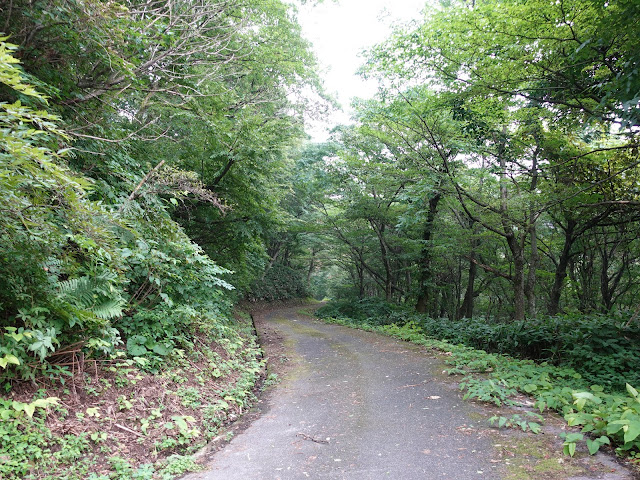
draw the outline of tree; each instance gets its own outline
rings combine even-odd
[[[125,339],[140,334],[164,353],[193,333],[194,308],[205,317],[226,306],[221,290],[230,290],[229,270],[219,267],[184,232],[188,232],[217,259],[231,267],[239,267],[238,284],[244,288],[263,273],[273,231],[282,226],[286,215],[280,204],[288,189],[289,152],[303,136],[301,91],[318,86],[308,42],[302,40],[292,7],[279,1],[257,0],[146,3],[61,0],[55,4],[14,0],[0,10],[0,28],[10,34],[16,46],[2,44],[0,99],[3,213],[1,238],[0,325],[26,329],[38,345],[39,360],[77,341],[89,350],[107,352]]]
[[[428,20],[407,31],[400,29],[386,43],[372,49],[365,72],[379,72],[391,79],[410,76],[444,85],[447,89],[463,95],[510,97],[519,96],[532,102],[551,107],[571,121],[595,120],[610,123],[624,118],[629,125],[638,125],[638,107],[640,84],[637,67],[639,59],[637,18],[640,6],[632,0],[609,3],[598,0],[567,0],[551,3],[540,0],[524,2],[497,0],[481,0],[469,7],[463,2],[451,2],[448,7],[428,12]]]
[[[632,127],[637,110],[637,76],[632,67],[637,60],[636,37],[613,34],[609,27],[631,22],[626,15],[638,7],[624,1],[612,8],[595,2],[560,2],[552,5],[532,2],[485,1],[469,7],[454,4],[430,15],[425,22],[404,30],[399,28],[388,41],[370,51],[364,74],[382,79],[384,97],[402,99],[410,105],[415,119],[403,124],[404,137],[419,131],[421,135],[409,141],[414,147],[426,144],[435,152],[448,182],[470,220],[503,238],[509,251],[514,271],[507,273],[489,265],[478,263],[485,270],[510,280],[513,286],[514,318],[524,318],[527,304],[531,315],[537,312],[536,294],[540,261],[538,224],[551,209],[581,195],[615,183],[615,179],[637,167],[637,160],[597,180],[585,178],[583,183],[570,182],[574,193],[560,192],[549,181],[559,169],[577,168],[601,155],[613,157],[625,151],[635,158],[636,142]],[[470,166],[474,162],[493,172],[482,181],[483,188],[475,191],[462,173],[473,171],[476,167],[456,169],[461,163]],[[552,297],[558,298],[564,262],[559,262]],[[615,93],[609,88],[624,77],[625,88]],[[440,132],[453,122],[460,132]],[[424,106],[439,103],[444,115]],[[489,180],[498,180],[493,193],[488,190]],[[406,87],[417,81],[425,84],[422,88]],[[578,138],[583,140],[578,152],[573,146]],[[552,138],[559,129],[562,140]],[[596,18],[595,11],[606,14]],[[612,202],[628,202],[619,198]]]

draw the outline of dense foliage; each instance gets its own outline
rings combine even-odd
[[[262,278],[279,286],[279,273],[301,279],[292,287],[283,284],[281,296],[304,295],[304,277],[288,274],[292,263],[269,254],[278,234],[286,230],[291,219],[285,205],[291,153],[304,138],[303,113],[309,96],[321,93],[309,44],[301,37],[294,7],[278,0],[205,0],[200,2],[76,1],[37,2],[16,0],[0,6],[0,385],[4,393],[0,401],[0,477],[5,478],[167,478],[191,468],[193,462],[177,454],[190,453],[218,434],[219,426],[245,408],[264,366],[249,327],[231,316],[232,303]],[[118,442],[117,416],[137,412],[128,422],[139,438],[135,449],[148,464],[132,465],[134,452]],[[78,390],[94,404],[68,418],[68,405],[78,406]],[[135,399],[135,393],[145,394],[155,382],[164,392],[156,398]],[[34,400],[24,397],[32,386],[40,387]],[[85,432],[80,435],[60,434],[63,428]]]
[[[311,192],[303,192],[314,210],[307,215],[308,223],[327,241],[319,253],[343,274],[334,276],[340,295],[360,298],[379,296],[393,302],[411,305],[434,318],[470,318],[477,316],[520,321],[540,315],[623,312],[632,323],[637,319],[638,270],[638,103],[639,99],[637,2],[566,1],[561,3],[484,0],[471,3],[455,1],[427,9],[423,19],[397,28],[387,41],[368,50],[362,75],[380,81],[380,92],[375,99],[354,101],[354,124],[337,128],[330,142],[307,154],[305,158],[322,157],[322,161],[303,163]]]
[[[199,322],[222,322],[229,315],[231,282],[243,292],[267,271],[269,238],[286,227],[287,219],[282,206],[289,150],[302,138],[303,89],[315,88],[314,60],[296,22],[293,8],[274,1],[229,1],[137,3],[113,3],[64,1],[55,7],[41,2],[12,2],[12,8],[0,10],[0,22],[12,43],[3,37],[0,46],[0,112],[1,200],[0,309],[2,380],[8,389],[13,378],[32,379],[46,371],[53,377],[71,355],[106,355],[122,344],[132,356],[149,357],[155,365],[172,350],[189,344]],[[305,294],[301,283],[284,296]],[[276,269],[287,268],[287,263],[275,262]]]

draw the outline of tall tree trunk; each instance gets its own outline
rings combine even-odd
[[[539,259],[537,243],[537,238],[535,220],[533,220],[529,227],[530,237],[530,247],[529,268],[525,287],[525,291],[527,302],[529,315],[534,318],[537,314],[536,295],[535,289],[537,277],[536,276],[536,272]]]
[[[514,267],[513,275],[511,275],[511,281],[513,289],[514,300],[514,311],[513,320],[524,320],[526,309],[525,280],[525,268],[526,262],[524,248],[524,234],[520,242],[514,231],[511,231],[506,237],[507,244],[511,253]]]
[[[608,312],[611,308],[611,297],[612,299],[611,291],[609,287],[609,257],[606,245],[606,242],[605,245],[601,252],[601,263],[600,286],[600,291],[602,300],[602,304],[604,308],[604,313]]]
[[[432,239],[434,222],[437,211],[438,204],[442,197],[439,192],[429,200],[429,209],[423,231],[421,255],[419,266],[419,277],[418,296],[415,310],[420,313],[426,313],[429,301],[429,284],[432,278],[432,248],[430,244]]]
[[[536,298],[536,291],[535,291],[537,276],[537,268],[539,257],[537,242],[537,228],[536,230],[537,217],[535,205],[531,200],[529,207],[529,224],[530,246],[529,268],[528,273],[525,293],[526,293],[529,315],[535,317],[537,313]],[[536,191],[538,182],[538,147],[536,147],[533,153],[530,172],[531,176],[530,194],[534,195]],[[536,144],[538,139],[536,135]]]
[[[579,262],[572,261],[571,266],[570,275],[573,281],[576,286],[575,291],[579,304],[579,310],[583,313],[590,313],[596,310],[596,292],[592,284],[594,277],[594,253],[592,248],[587,248],[581,253]]]
[[[514,267],[514,272],[512,278],[512,282],[514,298],[514,320],[523,320],[525,316],[525,265],[524,244],[524,235],[520,234],[523,240],[520,242],[513,225],[512,221],[509,217],[507,203],[508,199],[506,161],[506,147],[504,139],[506,136],[506,125],[503,129],[503,138],[500,143],[498,150],[498,155],[500,167],[500,202],[501,221],[506,241],[512,255]]]
[[[307,272],[306,283],[308,289],[310,286],[310,282],[311,276],[315,267],[315,260],[317,251],[318,251],[316,247],[313,247],[311,253],[311,257],[309,267]]]
[[[565,234],[563,248],[554,273],[554,282],[552,286],[548,308],[548,315],[557,315],[560,310],[560,300],[565,279],[567,275],[567,269],[571,256],[571,250],[575,240],[574,233],[576,225],[576,221],[573,219],[568,219]]]
[[[357,268],[358,273],[359,291],[359,299],[363,299],[365,295],[364,272],[365,270],[364,261],[362,257],[362,253],[360,250],[359,255],[359,260],[360,262]]]
[[[606,239],[602,248],[600,249],[601,263],[600,288],[602,300],[602,305],[605,314],[613,308],[615,301],[615,294],[624,273],[628,266],[629,262],[627,254],[622,254],[617,262],[616,259],[616,253],[623,241],[619,236],[613,243],[611,250],[608,249]],[[619,265],[616,271],[616,265]]]
[[[526,300],[525,291],[525,258],[523,249],[517,249],[519,250],[514,252],[512,249],[514,264],[513,286],[514,294],[514,314],[513,319],[517,321],[525,319],[525,298]]]
[[[270,256],[270,260],[263,273],[261,277],[261,281],[264,281],[265,278],[270,269],[271,269],[279,256],[282,250],[283,244],[284,246],[283,242],[278,242],[275,248],[275,250]]]
[[[384,284],[385,296],[385,301],[391,301],[392,299],[393,284],[392,275],[392,270],[389,258],[389,251],[384,237],[385,225],[383,224],[378,225],[373,219],[369,219],[369,222],[372,228],[375,232],[379,240],[381,256],[385,272]]]

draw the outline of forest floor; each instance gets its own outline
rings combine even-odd
[[[213,339],[203,334],[197,336],[188,351],[175,351],[155,373],[141,368],[135,360],[123,358],[106,362],[74,362],[72,374],[56,381],[43,378],[19,383],[7,394],[0,396],[2,401],[29,403],[35,398],[58,397],[58,403],[48,408],[46,416],[37,411],[32,420],[22,416],[11,426],[0,426],[0,479],[45,479],[140,480],[172,477],[199,467],[190,456],[206,444],[213,445],[225,439],[227,425],[236,420],[255,402],[257,392],[265,373],[265,363],[255,337],[250,317],[239,313],[233,326],[226,330],[227,337]]]
[[[535,480],[586,479],[623,480],[637,478],[637,474],[605,450],[592,457],[580,449],[574,457],[563,456],[561,432],[573,431],[557,416],[545,413],[541,433],[536,435],[509,428],[498,429],[490,426],[487,420],[493,416],[525,415],[532,403],[524,396],[515,399],[516,405],[507,408],[463,401],[457,383],[444,373],[446,354],[377,334],[321,323],[299,306],[256,312],[254,319],[268,361],[271,378],[277,375],[281,381],[261,399],[260,408],[250,415],[227,446],[210,457],[206,470],[188,476],[188,480],[333,478],[337,479],[424,478]]]

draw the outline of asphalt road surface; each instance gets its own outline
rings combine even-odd
[[[269,395],[263,406],[261,415],[223,449],[212,457],[207,471],[188,475],[190,480],[386,479],[503,479],[504,463],[497,459],[496,437],[485,433],[487,413],[480,406],[464,401],[453,383],[442,380],[442,364],[425,353],[420,347],[379,335],[314,321],[290,308],[270,312],[262,319],[280,336],[292,366],[283,380]],[[592,477],[575,476],[571,478],[605,478],[599,475]],[[606,478],[629,478],[614,476]]]

